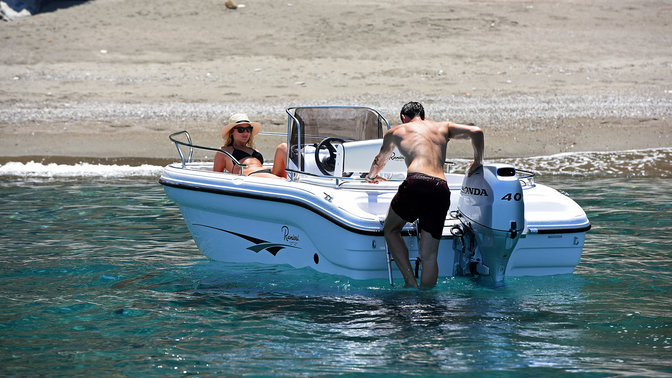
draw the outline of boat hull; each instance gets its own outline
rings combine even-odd
[[[388,278],[388,268],[385,242],[380,221],[347,224],[341,221],[326,208],[302,206],[298,203],[277,198],[270,199],[248,193],[206,190],[185,186],[164,183],[165,190],[170,199],[178,204],[188,227],[200,251],[207,257],[216,261],[273,264],[286,264],[296,268],[310,267],[320,272],[345,276],[356,279],[377,279]],[[453,276],[455,255],[452,248],[452,240],[441,240],[439,259],[439,268],[443,276]],[[411,229],[407,229],[404,236],[411,259],[418,256],[417,239]],[[393,277],[402,277],[392,263]],[[306,202],[320,203],[322,199],[312,198]]]
[[[516,276],[541,276],[573,273],[581,258],[585,240],[585,231],[578,232],[567,232],[547,234],[523,234],[519,240],[508,262],[505,275],[509,277]]]
[[[243,263],[286,264],[296,268],[310,268],[320,272],[345,276],[355,279],[388,279],[388,264],[382,224],[396,189],[392,182],[381,185],[362,184],[351,188],[346,185],[316,185],[312,183],[237,176],[182,168],[177,164],[165,168],[160,181],[170,199],[178,204],[188,227],[200,251],[209,258],[217,261]],[[507,261],[496,261],[496,278],[503,276],[535,276],[571,273],[579,261],[589,224],[581,208],[569,198],[548,187],[536,185],[524,189],[526,226]],[[447,277],[469,273],[460,268],[465,252],[458,237],[451,235],[450,228],[461,223],[456,219],[447,219],[438,254],[439,277]],[[402,233],[412,260],[418,256],[418,241],[414,227],[407,224]],[[549,217],[543,201],[564,201],[568,219]],[[461,176],[451,175],[448,181],[451,188],[451,211],[457,208]],[[401,278],[395,263],[390,263],[393,277]]]

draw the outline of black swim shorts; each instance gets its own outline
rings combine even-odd
[[[427,231],[436,239],[440,239],[441,237],[445,220],[450,204],[450,192],[446,181],[440,178],[435,177],[420,173],[411,172],[399,187],[398,191],[392,200],[390,206],[395,213],[408,222],[413,222],[419,218],[419,229]]]

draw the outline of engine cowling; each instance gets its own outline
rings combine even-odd
[[[458,203],[458,215],[463,225],[472,231],[476,240],[476,250],[473,254],[480,254],[480,262],[486,267],[478,272],[489,272],[487,274],[494,283],[502,282],[509,258],[524,228],[524,205],[522,188],[514,166],[502,164],[494,164],[481,167],[469,177],[464,178]]]

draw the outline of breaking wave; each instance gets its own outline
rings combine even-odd
[[[112,178],[145,177],[159,177],[164,167],[152,165],[129,166],[131,165],[108,165],[100,164],[80,163],[72,165],[51,163],[47,164],[32,162],[25,163],[17,162],[9,162],[0,166],[0,177],[8,177],[41,178],[49,179],[52,178],[78,178],[89,177]]]
[[[607,152],[582,152],[562,153],[553,155],[523,158],[497,159],[492,162],[508,163],[518,168],[532,171],[539,174],[558,175],[579,175],[601,177],[613,176],[618,177],[672,177],[672,148],[658,148],[654,149]]]
[[[672,177],[672,147],[663,148],[609,152],[576,152],[534,157],[488,159],[485,163],[506,163],[522,169],[545,175],[580,175],[594,177]],[[145,164],[136,166],[128,165],[113,165],[81,163],[71,165],[54,163],[46,164],[34,162],[23,163],[19,162],[9,162],[0,166],[0,177],[31,178],[46,179],[91,177],[110,178],[154,177],[161,176],[163,166]],[[459,171],[461,167],[467,166],[469,160],[456,160],[455,171]]]

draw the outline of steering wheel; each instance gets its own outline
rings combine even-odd
[[[333,175],[335,169],[336,157],[336,149],[333,143],[340,144],[346,141],[342,138],[334,137],[329,137],[322,140],[317,146],[315,150],[315,158],[316,164],[319,170],[325,175]],[[328,150],[329,156],[322,159],[320,157],[320,151],[326,148]]]

